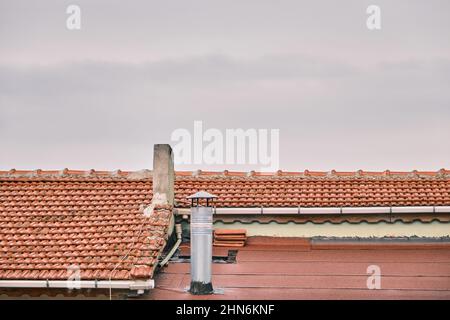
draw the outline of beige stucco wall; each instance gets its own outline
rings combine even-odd
[[[321,224],[306,223],[304,224],[296,224],[291,222],[286,224],[278,224],[273,222],[266,224],[261,224],[256,222],[248,224],[239,223],[225,224],[222,222],[214,222],[214,228],[235,229],[247,229],[247,236],[258,236],[301,237],[328,236],[329,237],[374,237],[395,236],[399,237],[404,236],[437,237],[450,236],[450,223],[442,223],[435,221],[430,223],[423,223],[419,222],[407,223],[400,222],[390,223],[383,222],[372,224],[365,222],[357,224],[344,223],[338,224],[327,223]]]

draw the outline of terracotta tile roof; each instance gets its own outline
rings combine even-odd
[[[215,229],[213,233],[213,245],[219,247],[241,247],[245,246],[245,243],[247,239],[246,230],[244,229]]]
[[[170,208],[160,208],[153,217],[143,217],[142,207],[150,203],[152,196],[151,171],[145,170],[137,172],[77,171],[64,169],[60,171],[0,171],[0,279],[67,279],[67,266],[74,264],[79,265],[82,279],[127,279],[152,277],[158,256],[166,242]],[[176,177],[176,205],[181,208],[190,207],[186,197],[200,190],[204,190],[218,196],[217,207],[268,207],[401,206],[450,205],[450,173],[447,169],[436,172],[389,172],[369,173],[360,171],[352,173],[326,172],[277,173],[273,174],[221,172],[177,172]],[[448,219],[448,214],[427,214],[414,219]],[[313,221],[327,218],[310,217]],[[271,217],[257,217],[261,221]],[[382,221],[387,216],[378,216]],[[125,255],[124,261],[117,265]]]
[[[207,191],[219,197],[215,203],[217,207],[351,207],[384,206],[450,206],[450,171],[442,169],[436,172],[389,172],[365,172],[360,170],[356,172],[309,172],[283,172],[279,171],[274,174],[262,173],[226,172],[177,172],[175,186],[176,206],[180,208],[188,208],[190,204],[186,197],[200,190]],[[145,170],[137,172],[108,171],[76,171],[64,169],[60,171],[0,171],[0,181],[46,181],[58,183],[63,181],[82,182],[97,182],[97,187],[76,200],[87,201],[84,205],[102,204],[107,198],[102,198],[102,192],[107,185],[120,184],[129,186],[126,193],[115,190],[107,195],[112,199],[133,200],[139,199],[149,201],[151,197],[151,171]],[[17,190],[4,200],[15,200],[20,199],[21,192]],[[96,193],[100,198],[96,200],[90,196]],[[38,199],[38,193],[27,194]],[[68,203],[62,198],[54,198],[59,201],[63,199],[63,203]],[[132,183],[137,180],[141,183]]]
[[[0,279],[68,279],[68,266],[73,265],[79,266],[82,280],[132,279],[152,277],[158,257],[166,242],[166,232],[169,222],[171,209],[167,207],[158,207],[151,217],[143,217],[142,205],[150,202],[151,194],[148,183],[140,181],[118,181],[60,180],[54,181],[20,180],[0,179]]]
[[[194,193],[199,190],[204,190],[217,196],[216,207],[345,207],[390,206],[442,206],[450,204],[450,173],[447,169],[436,172],[364,172],[360,171],[351,173],[345,172],[318,172],[286,173],[280,172],[271,175],[252,173],[248,175],[241,173],[232,174],[228,172],[220,174],[207,173],[195,174],[178,173],[176,184],[176,199],[179,207],[188,207],[190,202],[185,199],[187,195]]]

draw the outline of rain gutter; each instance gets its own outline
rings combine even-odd
[[[381,207],[301,207],[258,207],[250,208],[246,207],[224,208],[214,208],[212,213],[226,215],[230,214],[243,215],[286,214],[295,215],[297,214],[320,215],[324,214],[329,215],[363,214],[388,214],[411,213],[450,213],[450,206],[385,206]],[[180,215],[190,215],[190,209],[178,208],[174,211]]]
[[[142,294],[144,290],[153,289],[154,287],[154,282],[153,278],[148,280],[115,280],[111,281],[105,280],[95,281],[97,280],[79,280],[81,281],[73,280],[0,280],[0,288],[55,288],[78,289],[82,289],[86,288],[93,289],[122,289],[135,290]]]

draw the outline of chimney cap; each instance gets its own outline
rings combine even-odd
[[[217,198],[217,196],[211,194],[205,191],[199,191],[192,195],[187,197],[187,199],[210,199]]]

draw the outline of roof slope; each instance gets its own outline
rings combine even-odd
[[[450,176],[447,171],[441,171],[437,173],[400,173],[394,174],[372,173],[332,173],[298,174],[292,173],[273,175],[243,175],[203,174],[192,176],[178,173],[176,184],[176,198],[179,207],[189,207],[189,202],[185,197],[200,190],[208,191],[218,197],[215,202],[217,207],[352,207],[393,206],[443,206],[450,205]]]
[[[366,172],[362,171],[352,172],[308,172],[279,172],[272,174],[234,172],[176,172],[175,188],[176,207],[187,208],[191,205],[187,197],[201,190],[214,194],[218,197],[215,203],[217,207],[345,207],[390,206],[450,206],[450,171],[442,169],[436,172]],[[118,189],[109,195],[111,200],[124,200],[123,204],[133,205],[133,201],[140,202],[150,202],[152,190],[151,171],[145,170],[139,172],[71,171],[66,169],[61,171],[0,171],[0,182],[47,181],[57,184],[66,181],[99,183],[97,188],[99,197],[108,184],[127,185],[127,193],[120,193]],[[97,201],[90,196],[96,195],[96,190],[77,200],[84,200],[86,205],[102,204],[107,198],[101,198]],[[0,204],[0,209],[10,200],[14,202],[20,200],[19,193],[3,194]]]
[[[142,204],[150,202],[151,194],[149,184],[141,181],[81,180],[33,181],[29,180],[15,181],[0,181],[0,279],[67,279],[71,271],[67,269],[70,265],[79,267],[81,279],[84,280],[149,278],[153,276],[158,256],[166,242],[166,233],[171,212],[170,207],[159,207],[151,217],[144,217],[140,208]]]

